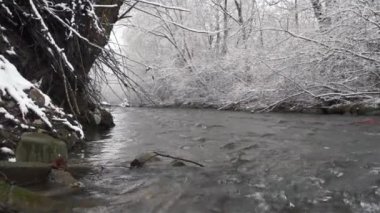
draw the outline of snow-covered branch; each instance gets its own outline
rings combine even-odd
[[[135,9],[139,11],[152,16],[161,20],[162,22],[171,24],[180,28],[184,30],[189,31],[194,33],[205,34],[216,34],[224,31],[225,30],[213,31],[207,31],[198,29],[194,29],[181,24],[176,22],[165,19],[161,16],[159,16],[145,10],[136,7]]]
[[[94,4],[93,7],[96,8],[114,8],[119,6],[116,4],[108,5],[104,5]]]
[[[33,13],[35,16],[37,21],[40,23],[41,33],[45,35],[45,39],[53,49],[54,49],[58,56],[59,57],[61,58],[65,66],[72,72],[74,72],[74,68],[70,62],[69,61],[64,50],[57,45],[55,40],[51,34],[44,20],[40,14],[34,2],[34,0],[29,0],[30,5]]]
[[[139,2],[150,5],[157,7],[158,7],[171,10],[176,10],[186,12],[190,12],[190,10],[184,8],[172,6],[165,5],[154,2],[141,0],[134,0],[135,2]]]

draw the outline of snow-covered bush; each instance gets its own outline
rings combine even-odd
[[[239,20],[240,15],[234,6],[234,0],[227,5],[228,12],[220,1],[183,1],[178,5],[190,9],[191,13],[176,11],[157,12],[155,17],[140,14],[136,15],[135,21],[130,24],[135,30],[127,29],[126,37],[130,44],[126,50],[135,57],[140,58],[145,64],[152,65],[153,69],[148,72],[142,71],[147,89],[155,97],[161,97],[156,101],[165,103],[210,102],[221,108],[248,108],[262,110],[272,110],[284,103],[288,104],[289,108],[296,105],[302,107],[322,107],[337,104],[351,104],[359,102],[374,102],[379,96],[380,35],[379,3],[375,1],[350,0],[346,1],[312,1],[321,3],[319,12],[309,0],[302,0],[296,5],[291,1],[264,2],[255,4],[250,1],[239,1],[244,5],[242,13],[243,22]],[[221,49],[226,42],[228,49],[225,54]],[[225,24],[223,16],[228,16]],[[228,30],[227,38],[223,37]]]

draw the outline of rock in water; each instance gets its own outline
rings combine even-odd
[[[107,111],[103,109],[100,109],[101,117],[101,121],[99,125],[103,128],[106,129],[108,129],[115,126],[115,123],[114,125],[112,114]]]
[[[51,183],[59,184],[65,186],[67,186],[71,188],[83,188],[84,186],[84,184],[75,179],[69,172],[59,169],[52,169],[49,176],[49,179]]]
[[[150,152],[147,153],[143,153],[138,155],[130,164],[130,168],[140,168],[144,166],[147,162],[154,162],[162,160],[154,153]]]
[[[50,185],[55,185],[52,189],[48,191],[43,193],[44,196],[52,197],[56,197],[67,196],[67,195],[79,192],[85,187],[83,183],[77,180],[68,172],[64,170],[60,169],[52,169],[49,175],[49,179]]]
[[[101,111],[100,113],[99,109],[96,108],[93,112],[91,111],[90,110],[89,115],[91,115],[91,118],[93,119],[91,119],[94,124],[94,125],[99,126],[102,120]]]
[[[64,159],[68,159],[68,152],[66,144],[62,141],[54,138],[46,134],[42,133],[24,133],[21,137],[21,139],[17,147],[16,152],[16,162],[39,162],[50,163],[55,160],[58,156],[62,156]]]
[[[140,168],[143,167],[144,163],[139,161],[138,159],[134,159],[130,164],[130,168],[132,169],[136,168]]]

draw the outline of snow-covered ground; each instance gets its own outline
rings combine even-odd
[[[39,128],[43,128],[47,131],[56,132],[63,127],[77,134],[78,138],[84,139],[84,134],[81,125],[71,117],[65,114],[62,109],[54,105],[49,97],[46,95],[33,84],[22,76],[14,65],[2,55],[0,55],[0,123],[0,129],[5,129],[16,134],[20,134],[26,131],[36,131],[36,124]],[[0,153],[14,155],[13,150],[8,147],[4,146],[0,148]],[[41,127],[41,124],[45,124],[45,127]],[[33,90],[34,95],[31,94]]]
[[[31,111],[33,112],[50,127],[52,127],[52,125],[43,110],[43,109],[36,105],[31,98],[29,98],[25,91],[34,88],[33,84],[21,76],[14,65],[9,62],[4,56],[0,55],[0,90],[3,96],[8,95],[16,102],[19,108],[22,115],[23,121],[26,114]],[[0,113],[4,114],[9,119],[15,119],[8,113],[6,109],[0,107]],[[45,106],[51,105],[50,99],[45,99]]]

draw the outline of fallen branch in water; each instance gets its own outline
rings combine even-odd
[[[137,157],[137,158],[130,162],[130,166],[125,168],[135,169],[133,168],[142,168],[145,164],[145,163],[150,161],[157,156],[164,157],[180,161],[191,163],[201,167],[203,167],[205,166],[201,164],[194,161],[182,158],[176,157],[169,155],[156,152],[151,152],[152,155],[145,159],[142,156],[142,158]]]
[[[170,158],[176,160],[178,160],[194,164],[201,167],[203,167],[205,166],[201,164],[194,161],[189,160],[181,158],[168,155],[159,153],[157,152],[153,152],[155,155],[163,157]]]

